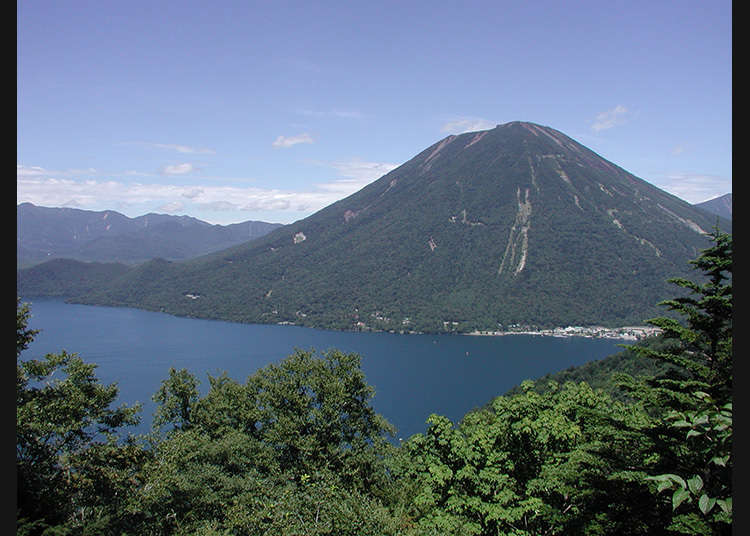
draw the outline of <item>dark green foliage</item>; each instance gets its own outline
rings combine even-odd
[[[700,401],[693,410],[671,412],[667,417],[673,428],[684,432],[687,453],[679,462],[669,469],[678,473],[664,473],[646,478],[658,483],[657,492],[669,491],[674,515],[672,525],[678,533],[728,534],[731,530],[732,516],[732,456],[733,414],[731,402],[719,407],[707,393],[697,392],[696,397]]]
[[[533,391],[531,382],[525,382],[522,394],[495,399],[490,408],[468,414],[455,426],[443,417],[431,416],[426,434],[414,436],[404,447],[411,461],[401,478],[414,482],[413,509],[424,534],[644,534],[657,523],[659,513],[645,483],[619,475],[615,462],[620,455],[636,458],[649,446],[619,432],[623,427],[642,426],[645,416],[612,399],[601,391],[594,391],[584,383],[559,386],[553,382],[543,395]],[[603,443],[607,445],[608,455],[600,455]]]
[[[274,457],[274,453],[244,433],[226,430],[218,439],[194,429],[186,432],[180,431],[159,444],[154,461],[144,467],[144,486],[132,505],[141,513],[143,526],[156,534],[396,534],[397,522],[375,495],[345,485],[340,476],[322,467],[310,472],[279,472],[262,467]]]
[[[681,313],[682,322],[669,318],[653,318],[650,323],[663,329],[663,338],[674,342],[665,350],[635,348],[639,353],[652,359],[677,366],[683,373],[680,377],[643,379],[638,380],[623,374],[618,382],[652,412],[660,412],[665,418],[664,424],[654,429],[651,436],[661,438],[659,453],[663,461],[650,478],[658,481],[658,492],[672,490],[671,503],[674,513],[671,526],[678,532],[686,533],[725,534],[731,530],[732,508],[732,386],[733,382],[732,287],[733,238],[715,229],[711,236],[713,244],[691,263],[705,276],[701,283],[681,278],[670,279],[673,283],[690,291],[689,295],[662,302],[668,309]]]
[[[411,491],[412,513],[425,533],[473,534],[729,534],[732,520],[732,465],[731,342],[732,336],[731,237],[716,231],[711,237],[714,243],[692,263],[702,271],[706,282],[701,284],[684,279],[672,280],[697,296],[676,298],[663,303],[686,316],[684,325],[673,319],[656,319],[650,322],[665,329],[664,335],[632,347],[602,364],[556,374],[556,378],[591,378],[612,394],[621,386],[627,389],[618,403],[602,390],[594,391],[585,383],[566,383],[561,390],[555,381],[542,387],[529,381],[480,411],[468,414],[456,427],[444,417],[432,416],[426,434],[414,436],[406,446],[408,461],[398,466]],[[642,363],[647,369],[624,373]]]
[[[198,380],[185,369],[178,371],[171,367],[168,379],[164,381],[152,399],[159,404],[154,414],[153,427],[157,429],[166,424],[171,424],[177,428],[183,430],[189,429],[193,425],[192,410],[199,397],[197,388]]]
[[[393,428],[369,406],[374,390],[365,382],[358,355],[331,351],[319,357],[300,350],[278,364],[261,369],[241,384],[225,376],[209,377],[210,388],[205,396],[198,396],[198,381],[187,370],[171,370],[154,398],[160,405],[155,417],[156,429],[163,429],[140,442],[116,437],[119,427],[134,422],[137,408],[109,408],[117,393],[116,386],[100,386],[93,373],[95,367],[70,354],[49,355],[42,361],[20,361],[20,354],[33,339],[34,332],[28,328],[29,309],[17,302],[18,391],[17,413],[18,534],[399,534],[402,521],[383,504],[393,485],[384,461],[393,448],[388,440]]]
[[[100,263],[96,262],[88,263],[65,259],[55,259],[23,271],[18,271],[17,288],[26,296],[42,296],[73,297],[93,292],[107,285],[128,272],[130,268],[123,264],[113,263]]]
[[[20,297],[17,297],[17,360],[22,352],[24,351],[33,340],[38,331],[28,328],[28,324],[30,317],[30,311],[28,305],[29,304],[21,303]]]
[[[86,363],[73,353],[48,354],[41,360],[21,360],[21,354],[33,339],[34,331],[28,329],[29,310],[19,300],[17,306],[17,364],[16,423],[17,445],[16,452],[18,532],[23,534],[62,533],[72,530],[87,534],[98,533],[101,523],[111,528],[121,526],[124,517],[120,507],[137,486],[133,477],[145,454],[131,440],[121,444],[115,435],[122,427],[137,423],[139,407],[111,407],[118,393],[116,385],[101,385],[94,373],[96,365]]]
[[[615,377],[617,373],[624,373],[636,377],[647,378],[656,377],[660,378],[684,376],[675,365],[650,358],[637,351],[632,347],[627,347],[622,351],[600,360],[592,361],[581,365],[545,375],[535,380],[533,389],[540,393],[545,392],[551,381],[561,385],[567,382],[585,382],[595,389],[601,389],[614,399],[621,401],[633,401],[620,387]],[[676,343],[657,336],[648,338],[640,341],[633,346],[638,348],[643,347],[655,352],[662,352]],[[505,395],[510,396],[522,393],[520,385],[509,390]]]
[[[154,399],[160,402],[156,422],[176,425],[155,445],[154,458],[143,469],[144,486],[135,499],[145,524],[164,534],[228,533],[255,534],[394,534],[397,523],[380,501],[389,480],[383,459],[392,448],[386,439],[392,427],[369,406],[373,391],[365,382],[358,355],[332,351],[318,358],[312,352],[297,351],[277,365],[269,365],[250,376],[244,385],[225,376],[209,377],[210,387],[205,397],[197,397],[197,381],[186,371],[172,370]]]
[[[666,339],[680,341],[679,345],[668,352],[657,352],[641,349],[641,353],[658,360],[673,363],[689,372],[695,381],[703,383],[703,387],[722,404],[731,397],[732,381],[732,237],[715,230],[713,235],[714,245],[703,252],[692,264],[704,274],[707,280],[703,284],[682,278],[672,278],[670,282],[689,290],[691,294],[662,302],[669,310],[678,312],[684,320],[684,324],[672,318],[656,318],[648,322],[662,329]]]

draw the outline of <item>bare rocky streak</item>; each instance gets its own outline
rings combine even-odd
[[[521,201],[521,192],[518,188],[516,194],[518,205],[518,211],[513,225],[510,230],[510,233],[505,252],[502,260],[498,269],[498,275],[502,275],[507,263],[509,265],[513,265],[516,259],[516,248],[520,249],[520,254],[514,270],[514,275],[517,275],[525,266],[528,250],[528,233],[530,226],[530,219],[532,207],[529,198],[529,190],[525,189],[525,200]]]

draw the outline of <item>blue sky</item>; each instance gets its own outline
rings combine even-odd
[[[222,224],[253,220],[289,223],[305,217],[373,181],[449,134],[483,129],[514,120],[531,121],[560,130],[626,170],[690,202],[700,202],[732,191],[732,68],[731,1],[577,1],[355,2],[155,1],[100,2],[25,0],[17,2],[17,202],[95,210],[113,209],[132,217],[151,212],[183,214]]]

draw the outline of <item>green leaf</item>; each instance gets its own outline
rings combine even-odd
[[[663,481],[667,481],[671,480],[668,475],[664,474],[660,475],[650,476],[645,477],[645,480]]]
[[[726,499],[717,499],[716,502],[726,514],[731,514],[732,510],[732,498],[730,497]]]
[[[695,419],[693,422],[694,425],[704,424],[708,424],[709,420],[708,416],[704,414]]]
[[[671,474],[665,474],[664,476],[668,478],[676,483],[683,488],[687,487],[685,480],[681,477],[677,475]]]
[[[717,465],[724,467],[726,466],[726,462],[728,461],[729,455],[728,455],[721,457],[717,456],[713,458],[709,461]]]
[[[669,480],[664,480],[659,483],[657,487],[657,492],[659,493],[665,490],[665,489],[669,489],[671,488],[673,483]]]
[[[682,502],[686,500],[690,501],[690,494],[688,490],[683,488],[680,488],[675,491],[672,497],[672,502],[673,510],[676,510]]]
[[[710,498],[704,493],[700,498],[698,504],[701,511],[704,515],[709,513],[715,504],[717,499],[713,498]]]
[[[688,487],[691,492],[696,495],[703,487],[703,483],[702,479],[699,475],[695,475],[687,481]]]
[[[686,435],[686,439],[688,439],[691,437],[699,436],[703,434],[702,433],[695,430],[690,430]]]

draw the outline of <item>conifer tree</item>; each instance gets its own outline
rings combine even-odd
[[[732,236],[716,230],[710,236],[714,244],[703,251],[697,259],[690,261],[695,267],[703,272],[704,282],[697,282],[682,278],[671,278],[670,282],[689,291],[688,295],[678,297],[659,303],[683,317],[682,322],[676,318],[661,317],[649,320],[649,323],[661,329],[665,340],[676,342],[660,352],[647,347],[631,347],[636,351],[651,358],[671,363],[683,369],[686,374],[685,390],[692,392],[697,387],[703,387],[717,402],[726,403],[731,396],[732,377]],[[669,385],[679,389],[679,385],[673,382]]]
[[[656,474],[647,478],[656,483],[656,493],[671,492],[671,497],[664,496],[671,504],[674,515],[669,528],[679,533],[723,534],[731,532],[732,510],[732,386],[733,380],[732,319],[732,236],[715,229],[710,236],[713,244],[691,262],[703,275],[701,283],[678,277],[669,280],[689,293],[660,303],[680,315],[682,319],[662,317],[649,320],[650,324],[662,329],[662,337],[667,344],[656,349],[652,346],[632,346],[633,350],[645,356],[677,366],[678,374],[641,381],[622,375],[619,383],[654,414],[662,418],[647,432],[660,448]]]

